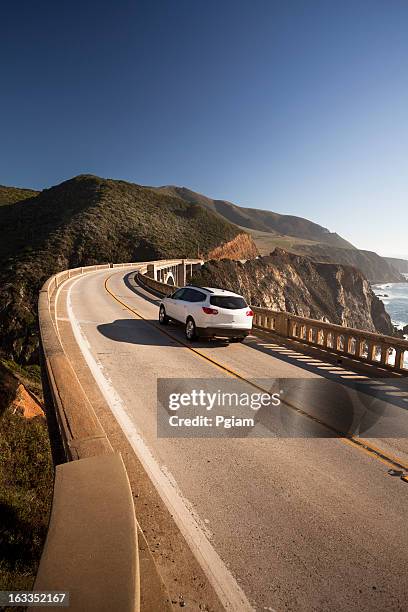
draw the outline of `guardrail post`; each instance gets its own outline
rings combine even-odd
[[[374,342],[370,340],[367,344],[368,344],[368,352],[367,359],[370,361],[375,361],[375,346]]]
[[[289,317],[283,313],[280,313],[276,316],[275,321],[275,331],[280,335],[284,337],[288,337],[290,335],[289,332]]]
[[[404,353],[403,349],[400,348],[396,348],[395,361],[395,368],[400,369],[404,368],[403,367]]]
[[[180,262],[176,267],[176,276],[177,280],[176,281],[178,286],[184,286],[186,283],[186,267],[185,260],[183,260],[181,264]]]
[[[386,365],[388,361],[388,349],[389,347],[385,344],[381,344],[380,349],[380,363],[384,365]]]
[[[156,268],[155,264],[147,264],[147,268],[146,275],[154,280],[157,280]]]

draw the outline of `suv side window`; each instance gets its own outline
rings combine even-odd
[[[206,297],[203,293],[199,291],[194,289],[189,288],[185,290],[185,294],[183,295],[183,299],[190,302],[200,302],[204,301]]]
[[[180,288],[182,289],[178,289],[171,297],[171,299],[175,299],[179,300],[181,299],[185,299],[185,294],[188,290],[184,288]]]

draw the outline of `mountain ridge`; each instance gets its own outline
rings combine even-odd
[[[398,272],[404,274],[408,274],[408,259],[389,257],[384,257],[385,260],[391,265],[395,268],[396,268]]]
[[[373,251],[362,250],[357,248],[335,232],[331,232],[326,228],[304,218],[290,215],[283,215],[270,211],[242,207],[227,201],[213,199],[185,187],[178,187],[174,185],[168,185],[153,189],[180,197],[191,204],[196,204],[216,211],[219,216],[237,224],[244,231],[250,232],[261,255],[269,255],[277,246],[295,254],[308,256],[318,262],[335,263],[356,266],[372,283],[391,282],[404,282],[404,278],[395,266]]]
[[[193,204],[199,204],[213,210],[231,222],[246,228],[261,231],[267,231],[272,233],[289,235],[309,240],[311,239],[346,248],[355,248],[353,245],[334,232],[330,232],[327,228],[302,217],[291,215],[286,215],[267,210],[239,206],[229,201],[210,198],[185,187],[178,187],[173,184],[152,189],[169,194],[173,194]]]

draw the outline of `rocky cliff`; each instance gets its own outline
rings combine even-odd
[[[30,419],[39,416],[44,417],[44,412],[39,398],[32,393],[21,381],[19,377],[14,374],[0,362],[0,416],[7,409],[11,410],[14,414],[18,413],[25,418]]]
[[[218,286],[232,290],[244,295],[250,304],[293,313],[302,316],[369,331],[375,331],[385,334],[393,334],[393,327],[389,316],[386,312],[382,303],[374,294],[368,281],[360,271],[353,267],[335,264],[317,262],[307,257],[296,255],[277,248],[271,255],[243,263],[227,260],[207,262],[191,281],[202,286]]]
[[[232,259],[236,260],[247,259],[252,259],[257,257],[259,253],[251,236],[245,233],[240,233],[235,238],[211,250],[206,257],[209,259]]]

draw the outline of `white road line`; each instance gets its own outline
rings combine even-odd
[[[236,612],[248,612],[254,610],[243,591],[207,538],[204,529],[200,526],[198,517],[194,516],[191,505],[178,488],[175,479],[167,469],[163,470],[144,441],[137,428],[128,415],[123,401],[113,386],[111,381],[105,376],[102,365],[92,354],[90,345],[83,332],[73,311],[71,299],[71,291],[75,284],[82,279],[78,278],[70,285],[67,295],[67,308],[68,314],[76,341],[92,373],[97,384],[136,454],[156,488],[160,496],[166,505],[200,565],[214,588],[222,604],[226,610]]]

